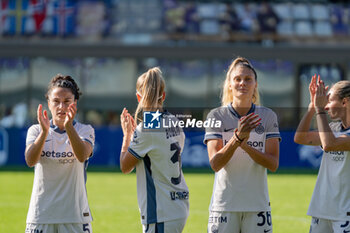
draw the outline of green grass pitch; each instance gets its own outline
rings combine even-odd
[[[118,172],[88,172],[88,177],[87,186],[89,203],[94,219],[92,226],[95,233],[119,233],[129,232],[133,233],[142,232],[139,216],[136,193],[136,178],[135,173],[124,175]],[[272,209],[272,215],[273,229],[274,233],[285,233],[308,232],[310,221],[310,217],[306,215],[308,206],[316,180],[316,174],[269,174],[268,178],[270,197]],[[33,180],[33,170],[28,171],[0,171],[0,232],[7,232],[16,233],[25,231],[25,226],[26,216],[29,204]],[[209,172],[202,172],[198,173],[185,170],[185,178],[190,190],[190,215],[185,226],[184,233],[202,233],[206,231],[208,216],[208,207],[211,197],[214,174]]]

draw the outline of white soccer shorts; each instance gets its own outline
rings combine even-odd
[[[209,219],[207,232],[210,233],[253,233],[251,232],[258,233],[272,233],[272,226],[271,213],[270,211],[256,212],[223,212],[211,211],[209,215]]]

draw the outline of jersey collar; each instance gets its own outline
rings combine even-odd
[[[228,107],[230,111],[235,117],[240,118],[241,118],[241,117],[237,111],[232,107],[232,103],[231,103],[227,105],[229,106]],[[255,104],[252,103],[251,107],[247,114],[247,115],[255,111]]]
[[[66,132],[65,130],[61,130],[58,128],[59,127],[53,124],[53,120],[50,120],[50,128],[52,128],[54,132],[56,132],[62,134]],[[75,122],[77,121],[73,120],[73,126],[77,123]]]
[[[341,130],[339,131],[344,132],[350,129],[350,127],[346,128],[345,129],[342,123],[340,123],[341,127]]]

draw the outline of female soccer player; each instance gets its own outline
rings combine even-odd
[[[222,106],[213,110],[208,114],[207,119],[212,118],[222,121],[221,128],[207,128],[204,141],[207,145],[210,164],[215,173],[215,178],[208,225],[208,232],[233,233],[272,232],[272,226],[267,183],[267,168],[273,172],[277,170],[279,162],[279,144],[280,136],[276,114],[270,109],[256,105],[259,101],[256,72],[250,62],[246,58],[238,57],[230,66],[223,87]]]
[[[124,136],[120,157],[120,165],[123,173],[130,173],[136,166],[138,203],[141,215],[141,222],[143,226],[143,232],[152,233],[160,232],[169,233],[178,233],[182,232],[188,216],[189,208],[189,192],[181,168],[181,153],[183,149],[185,137],[181,128],[176,127],[152,129],[146,129],[149,125],[142,121],[137,126],[138,115],[144,113],[140,116],[145,116],[149,115],[148,123],[155,123],[164,120],[177,120],[174,116],[165,111],[161,114],[165,97],[165,83],[160,69],[156,67],[149,70],[138,78],[136,85],[137,97],[139,103],[135,113],[135,120],[128,112],[125,107],[121,115],[121,123]]]
[[[89,125],[82,124],[74,120],[77,110],[77,102],[81,94],[75,81],[69,76],[64,76],[58,73],[50,82],[46,96],[48,102],[48,106],[52,116],[50,121],[47,112],[40,103],[37,110],[37,119],[39,123],[32,126],[28,130],[26,142],[25,158],[27,165],[31,167],[35,166],[35,173],[32,194],[27,219],[26,233],[32,232],[53,233],[92,233],[91,224],[92,218],[88,203],[85,184],[86,180],[86,169],[89,157],[92,155],[95,137],[93,128]]]
[[[321,145],[324,152],[316,184],[309,207],[308,213],[312,218],[310,229],[310,233],[343,233],[350,232],[350,184],[349,180],[350,174],[350,160],[349,156],[350,146],[350,81],[340,81],[334,84],[327,95],[328,87],[325,87],[324,83],[319,76],[314,75],[311,80],[309,87],[310,97],[310,103],[307,111],[298,126],[294,139],[296,143],[308,145]],[[317,123],[318,130],[312,131],[310,129],[312,119],[315,114]],[[338,120],[328,124],[327,113],[332,120]]]

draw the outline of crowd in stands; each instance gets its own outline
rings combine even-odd
[[[265,35],[273,36],[272,39],[290,39],[294,37],[331,38],[342,38],[350,36],[349,28],[350,8],[347,3],[335,3],[326,1],[320,2],[235,2],[215,1],[150,0],[146,1],[138,0],[107,0],[103,1],[91,0],[20,0],[16,1],[0,0],[0,34],[2,38],[24,36],[44,38],[81,38],[94,41],[103,38],[117,39],[124,43],[150,43],[156,40],[223,40],[227,41],[256,40]]]

